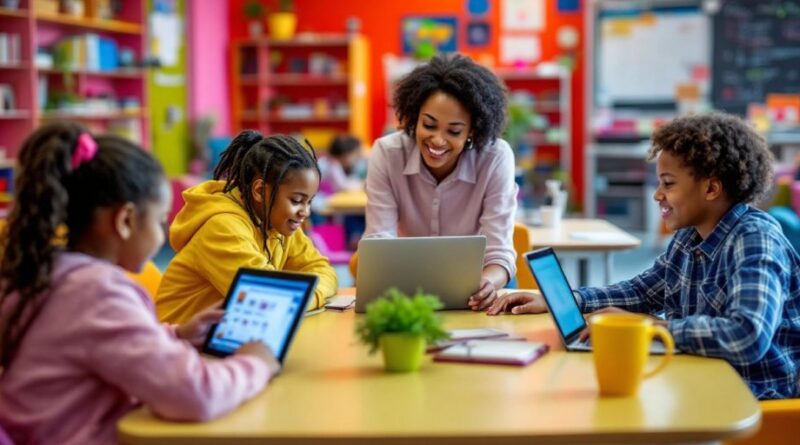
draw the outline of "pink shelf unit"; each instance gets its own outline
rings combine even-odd
[[[62,13],[38,10],[36,0],[21,0],[18,9],[0,8],[0,33],[19,35],[20,44],[19,57],[14,60],[0,57],[0,85],[13,90],[14,110],[0,109],[0,148],[4,149],[7,157],[15,158],[25,137],[41,123],[55,119],[71,119],[82,123],[97,132],[126,131],[128,136],[149,150],[150,145],[150,125],[147,111],[147,71],[139,67],[122,68],[111,71],[93,71],[79,67],[66,74],[59,68],[37,66],[36,59],[37,48],[49,49],[58,41],[67,37],[92,34],[115,41],[118,49],[125,48],[133,52],[133,60],[138,64],[144,57],[146,45],[145,0],[126,0],[120,3],[121,9],[113,20],[95,17],[88,7],[96,2],[86,1],[85,16],[80,17]],[[55,91],[68,90],[85,106],[69,110],[44,108],[48,101],[44,95],[43,84],[49,96]],[[116,109],[99,110],[90,106],[86,99],[110,97],[127,106]]]

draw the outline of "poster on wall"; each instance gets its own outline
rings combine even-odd
[[[500,40],[500,62],[505,65],[524,65],[538,62],[541,58],[541,43],[538,36],[503,36]]]
[[[487,47],[490,41],[490,27],[489,23],[483,22],[473,22],[467,24],[466,37],[468,47],[476,48]]]
[[[402,48],[403,54],[417,56],[423,58],[430,57],[438,53],[447,53],[457,51],[457,18],[450,16],[416,16],[404,18],[402,24]]]
[[[506,31],[542,31],[544,27],[545,17],[545,7],[544,0],[503,0],[501,6],[501,30]]]
[[[467,4],[467,11],[470,15],[477,16],[482,16],[488,13],[490,5],[488,0],[466,0]]]

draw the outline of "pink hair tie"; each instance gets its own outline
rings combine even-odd
[[[79,135],[75,150],[72,155],[71,164],[73,170],[77,169],[82,164],[93,159],[97,153],[98,147],[96,141],[92,138],[90,134],[84,132]]]

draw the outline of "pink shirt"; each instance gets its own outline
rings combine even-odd
[[[414,140],[401,131],[377,139],[370,155],[366,189],[368,197],[366,212],[366,226],[365,237],[374,238],[402,236],[460,236],[481,234],[486,236],[487,242],[484,265],[497,264],[505,268],[512,278],[515,274],[515,252],[513,246],[513,228],[518,186],[514,181],[514,160],[512,151],[505,141],[498,139],[493,145],[484,147],[480,150],[469,150],[462,152],[454,171],[439,184],[425,166]]]
[[[175,420],[207,420],[232,409],[262,390],[270,377],[268,367],[256,357],[233,356],[223,360],[205,360],[189,343],[175,337],[174,331],[157,322],[152,302],[144,290],[130,280],[121,269],[109,263],[79,253],[63,253],[57,259],[52,277],[52,286],[39,313],[30,326],[11,364],[0,377],[0,423],[17,445],[46,443],[73,444],[116,443],[116,422],[124,415],[144,403],[158,415]],[[0,308],[0,316],[8,316],[10,304]]]

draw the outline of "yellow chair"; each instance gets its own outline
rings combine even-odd
[[[136,274],[128,272],[128,276],[149,292],[150,296],[154,299],[156,295],[162,278],[162,274],[161,272],[152,261],[148,261],[143,268],[142,271]]]
[[[516,256],[516,262],[517,272],[516,276],[517,284],[517,288],[524,289],[538,289],[538,285],[525,262],[524,253],[531,249],[530,233],[528,227],[517,222],[514,227],[513,236],[513,243]],[[358,266],[358,252],[354,252],[349,262],[349,270],[354,279],[356,278]]]
[[[771,445],[798,443],[798,430],[796,426],[800,421],[800,399],[788,399],[786,400],[772,400],[760,402],[762,414],[761,427],[754,436],[741,440],[727,442],[727,445]]]
[[[348,263],[349,270],[354,280],[356,279],[357,272],[358,266],[358,251],[354,252],[350,259],[349,264]]]
[[[516,274],[517,288],[522,289],[538,289],[538,285],[529,268],[525,261],[524,254],[530,250],[532,245],[529,228],[525,225],[520,223],[515,223],[513,234],[513,243],[516,256],[516,264],[517,272]]]

